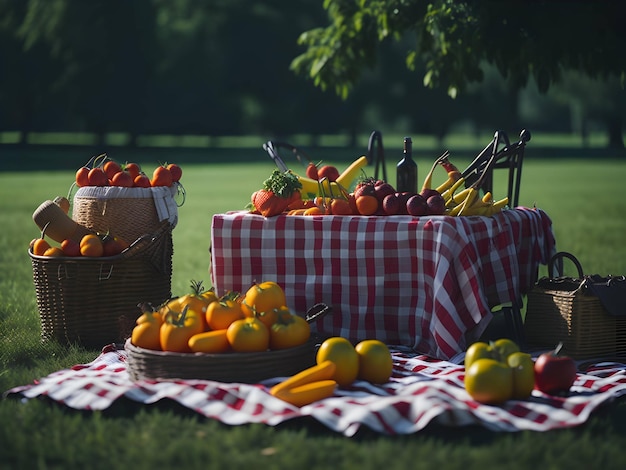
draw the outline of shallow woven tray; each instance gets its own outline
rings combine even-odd
[[[326,337],[313,332],[308,341],[302,345],[293,348],[255,353],[221,353],[217,354],[195,353],[179,353],[149,350],[132,345],[129,338],[124,346],[127,353],[127,367],[132,380],[180,380],[194,379],[227,382],[256,383],[269,378],[289,376],[315,364],[317,348]],[[329,312],[330,308],[323,304],[319,304],[310,309],[306,317],[309,322]]]
[[[173,244],[171,227],[165,224],[158,232],[139,238],[124,252],[116,256],[95,258],[79,257],[50,257],[36,256],[29,250],[33,268],[33,277],[42,330],[41,334],[44,341],[55,339],[62,343],[77,343],[87,347],[100,348],[109,343],[123,341],[130,334],[137,318],[141,314],[138,303],[149,302],[158,305],[171,297],[171,283]]]

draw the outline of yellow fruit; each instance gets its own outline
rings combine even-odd
[[[382,342],[378,340],[364,340],[356,345],[355,349],[359,357],[359,365],[358,378],[376,384],[380,384],[388,382],[393,370],[393,362],[391,354],[387,346]]]
[[[465,388],[469,395],[476,401],[487,404],[500,404],[511,398],[513,394],[513,370],[506,364],[493,359],[482,358],[477,360],[466,370],[465,380]]]
[[[522,400],[527,398],[530,396],[535,385],[534,362],[529,354],[521,352],[515,352],[508,356],[507,363],[512,370],[513,378],[513,389],[512,398]]]
[[[333,337],[324,341],[321,345],[316,355],[316,363],[320,364],[327,360],[331,361],[335,364],[336,368],[333,378],[340,386],[346,386],[351,384],[357,379],[359,368],[359,356],[354,347],[347,339],[340,337]]]

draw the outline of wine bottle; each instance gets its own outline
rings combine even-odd
[[[408,192],[417,193],[417,187],[418,171],[416,162],[412,159],[412,141],[410,137],[404,137],[404,143],[403,158],[398,162],[396,170],[397,175],[396,182],[396,190],[399,192]]]

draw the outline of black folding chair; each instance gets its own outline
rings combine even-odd
[[[374,178],[377,179],[382,178],[382,180],[387,182],[387,174],[385,162],[384,147],[383,148],[382,134],[379,130],[374,130],[369,137],[366,157],[367,157],[368,164],[374,163],[375,167],[374,174]],[[381,173],[379,176],[379,169]]]
[[[269,155],[281,171],[286,171],[290,168],[285,162],[284,157],[286,152],[288,152],[300,162],[305,167],[312,161],[306,152],[288,143],[279,141],[272,141],[270,140],[263,144],[263,148]]]
[[[494,171],[499,169],[508,170],[508,176],[507,195],[510,207],[515,207],[519,205],[519,198],[523,160],[526,143],[532,138],[529,131],[525,129],[520,132],[520,140],[512,145],[504,131],[496,131],[493,139],[462,173],[466,188],[475,183],[482,177],[479,189],[483,192],[493,192]],[[522,346],[525,342],[523,323],[521,313],[523,305],[523,299],[519,298],[508,305],[501,306],[506,334]]]
[[[531,138],[530,132],[525,129],[520,132],[520,141],[511,144],[506,134],[499,130],[495,132],[493,139],[462,173],[465,180],[465,187],[473,185],[486,171],[479,189],[484,193],[493,191],[493,171],[500,169],[508,170],[508,178],[507,195],[510,207],[516,207],[519,203],[519,196],[524,152],[526,144]]]

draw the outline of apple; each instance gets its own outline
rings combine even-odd
[[[317,165],[316,165],[312,162],[307,165],[305,172],[306,176],[309,178],[316,180],[316,181],[320,179],[319,175],[318,174],[318,170]]]
[[[318,169],[318,180],[321,179],[326,178],[331,182],[335,182],[340,175],[336,167],[329,165],[325,165]]]
[[[430,196],[427,200],[428,212],[429,215],[444,215],[446,207],[445,205],[445,201],[440,194]]]
[[[395,190],[392,185],[386,182],[381,182],[377,181],[374,185],[375,195],[381,203],[387,195],[395,194]]]
[[[393,193],[395,194],[390,194],[384,197],[382,204],[383,209],[387,215],[395,215],[400,212],[401,204],[400,200],[397,194]]]
[[[418,194],[414,194],[407,200],[406,205],[407,211],[409,215],[416,216],[422,216],[428,214],[428,206],[426,200],[422,196]]]
[[[424,188],[420,193],[420,195],[425,198],[424,199],[428,200],[429,197],[436,195],[440,195],[440,194],[436,189],[428,188]]]
[[[562,347],[562,342],[554,350],[544,353],[539,356],[535,362],[534,368],[535,378],[535,388],[540,391],[547,394],[556,394],[562,392],[568,392],[577,377],[577,367],[575,362],[572,358],[565,355],[558,355]]]

